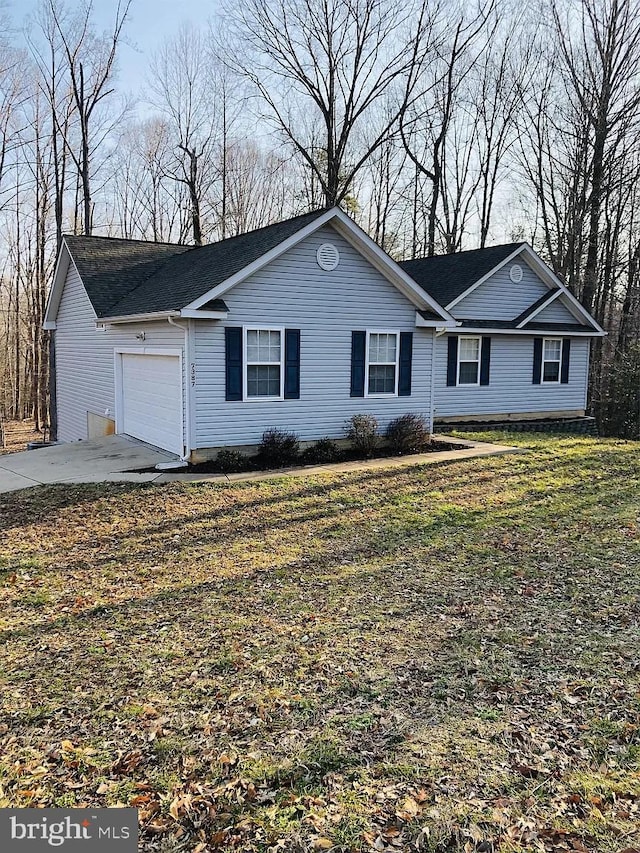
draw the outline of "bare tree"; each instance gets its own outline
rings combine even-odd
[[[435,254],[437,224],[442,198],[446,142],[458,105],[458,97],[463,83],[471,72],[477,57],[486,46],[495,28],[494,0],[489,0],[469,14],[466,8],[453,8],[441,25],[445,44],[439,52],[438,60],[424,69],[419,79],[421,95],[406,102],[399,114],[400,130],[405,148],[417,171],[431,181],[431,196],[428,215],[426,250],[429,256]],[[446,249],[455,250],[455,240],[448,238]]]
[[[230,43],[225,48],[226,61],[250,83],[268,108],[268,114],[283,139],[292,146],[320,184],[326,205],[340,203],[347,195],[355,175],[389,135],[414,88],[419,68],[431,49],[432,18],[428,2],[397,4],[382,0],[249,0],[228,12],[232,22]],[[384,112],[376,108],[382,103],[395,106]]]
[[[566,3],[554,0],[552,11],[559,54],[562,60],[563,78],[572,99],[586,120],[591,139],[590,160],[589,215],[587,255],[583,276],[582,301],[589,311],[593,308],[596,295],[599,261],[601,220],[607,158],[622,134],[638,130],[640,122],[640,3],[635,0],[580,0],[579,4],[571,0]]]
[[[89,236],[93,229],[92,171],[93,155],[117,120],[112,115],[106,127],[98,120],[98,110],[114,91],[112,85],[117,49],[132,0],[118,0],[111,32],[107,37],[99,37],[92,30],[92,3],[88,3],[72,18],[66,15],[58,0],[46,0],[46,8],[52,24],[50,32],[58,37],[64,62],[63,74],[68,77],[75,118],[78,124],[78,145],[72,140],[68,121],[61,119],[56,109],[53,114],[57,130],[62,136],[66,147],[77,169],[79,189],[81,193],[83,232]],[[52,56],[49,86],[55,81],[56,67]],[[53,50],[56,44],[51,37],[50,46]]]
[[[203,200],[214,178],[212,168],[217,119],[214,98],[212,56],[207,36],[194,28],[184,25],[175,37],[164,42],[152,59],[150,86],[154,97],[154,104],[165,116],[175,140],[176,157],[170,173],[175,180],[184,184],[188,191],[193,242],[200,246],[203,241]],[[222,122],[226,128],[226,114]]]

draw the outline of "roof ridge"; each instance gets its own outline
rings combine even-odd
[[[159,246],[167,246],[189,250],[196,249],[202,249],[213,246],[232,241],[239,238],[256,234],[259,232],[275,226],[313,215],[318,215],[332,208],[327,206],[311,210],[301,214],[276,221],[242,233],[201,245],[194,245],[160,241],[144,240],[131,238],[99,235],[63,234],[63,238],[99,239]]]
[[[318,216],[322,213],[332,208],[330,207],[324,207],[311,210],[305,213],[279,220],[257,228],[212,242],[194,248],[206,248],[219,245],[222,243],[228,243],[234,240],[245,237],[254,235],[260,232],[282,224],[294,222],[295,220],[311,216]]]
[[[94,239],[114,241],[118,241],[128,243],[139,243],[154,246],[169,246],[173,248],[180,248],[188,250],[195,248],[202,248],[193,245],[169,242],[162,241],[144,240],[131,238],[100,235],[64,234],[61,236],[65,239],[69,238],[76,239]]]
[[[398,263],[409,263],[417,261],[427,261],[439,258],[473,254],[474,253],[484,252],[493,249],[521,246],[528,245],[526,241],[516,241],[512,242],[496,244],[490,246],[478,247],[474,249],[469,249],[458,251],[441,253],[430,256],[426,256],[404,259]]]

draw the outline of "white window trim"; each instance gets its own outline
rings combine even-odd
[[[399,365],[400,331],[392,329],[366,329],[366,336],[365,359],[365,397],[370,398],[393,398],[398,396],[399,372]],[[369,362],[370,336],[381,334],[396,336],[395,384],[393,393],[369,393]],[[392,362],[379,362],[378,364],[385,364],[390,365]]]
[[[542,339],[542,348],[541,371],[540,378],[541,384],[550,385],[561,385],[562,370],[563,339],[559,337],[550,337]],[[545,348],[548,341],[560,342],[560,353],[558,359],[545,359]],[[558,364],[558,380],[545,380],[544,376],[545,370],[545,363]]]
[[[474,335],[466,335],[458,337],[456,380],[456,385],[462,387],[478,387],[480,384],[481,360],[482,352],[482,337]],[[477,379],[475,383],[468,382],[460,383],[460,370],[462,362],[460,357],[462,340],[476,340],[478,343],[478,357],[476,361],[477,365]],[[464,363],[473,363],[473,362],[465,358]]]
[[[259,402],[280,401],[284,401],[284,387],[285,347],[285,331],[284,327],[278,327],[271,325],[264,325],[252,324],[243,327],[243,401],[248,402]],[[247,379],[248,367],[250,366],[247,356],[247,335],[248,331],[268,331],[280,333],[280,396],[249,396],[247,389],[248,384]],[[261,364],[275,366],[273,362],[267,363],[251,362],[251,366],[260,366]]]

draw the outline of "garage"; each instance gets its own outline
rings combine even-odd
[[[183,454],[183,419],[181,358],[178,354],[154,353],[123,353],[118,353],[120,360],[120,407],[117,431],[179,455]]]

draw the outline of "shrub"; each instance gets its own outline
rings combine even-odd
[[[403,454],[419,452],[430,442],[430,435],[426,425],[426,421],[422,415],[409,413],[399,417],[390,422],[386,430],[385,436],[390,448],[394,453]]]
[[[266,467],[282,467],[295,461],[299,454],[299,440],[295,433],[274,428],[264,431],[258,450],[258,457],[261,464]]]
[[[339,461],[342,457],[342,451],[334,441],[329,438],[323,438],[307,448],[302,454],[304,461],[313,464],[331,463]]]
[[[248,460],[241,452],[230,449],[223,449],[217,454],[216,461],[216,465],[221,472],[226,474],[240,472],[247,469],[248,465]]]
[[[346,433],[353,446],[356,451],[366,457],[372,456],[378,445],[378,422],[375,416],[367,414],[358,414],[351,417],[346,424]]]

